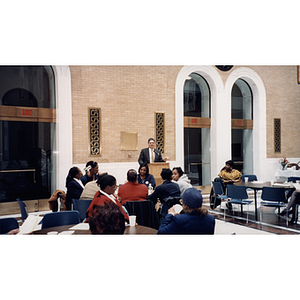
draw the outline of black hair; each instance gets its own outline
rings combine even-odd
[[[98,164],[99,163],[92,161],[90,161],[86,163],[86,167],[91,166],[93,168],[95,168]]]
[[[113,176],[106,173],[104,173],[99,176],[97,180],[97,185],[101,188],[99,189],[103,190],[108,186],[114,186],[112,185],[116,184],[116,178]]]
[[[123,234],[125,230],[125,218],[122,212],[118,206],[112,202],[104,203],[104,205],[96,205],[91,215],[88,220],[90,228],[92,234]]]
[[[127,175],[127,179],[128,181],[133,183],[136,182],[137,177],[137,173],[136,170],[132,169],[130,169],[129,171],[128,169]]]
[[[163,168],[160,175],[161,175],[162,179],[167,180],[171,180],[172,176],[172,172],[171,169],[167,168]]]
[[[147,168],[146,169],[146,176],[149,175],[149,169],[148,164],[143,164],[142,166],[141,164],[138,170],[139,174],[140,173],[140,169],[143,167]]]
[[[178,174],[179,172],[179,177],[181,177],[184,173],[181,167],[174,167],[173,170],[177,170]]]
[[[66,178],[66,188],[72,179],[73,180],[79,172],[80,171],[78,167],[74,166],[75,167],[70,168],[68,175]]]
[[[234,166],[234,162],[231,160],[229,160],[224,163],[227,164],[231,166],[232,168]]]

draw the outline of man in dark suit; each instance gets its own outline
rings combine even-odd
[[[161,212],[162,217],[163,216],[167,215],[168,208],[167,204],[163,200],[170,197],[175,197],[180,198],[180,191],[179,186],[178,184],[171,181],[172,175],[172,171],[167,168],[163,168],[161,172],[161,176],[164,181],[161,185],[157,186],[156,187],[153,193],[149,195],[147,199],[152,201],[155,206],[159,198],[162,203]]]
[[[138,161],[140,165],[144,165],[155,162],[163,162],[167,161],[167,157],[163,159],[159,150],[155,149],[155,141],[153,138],[149,138],[148,141],[148,148],[145,148],[141,150],[140,155]]]

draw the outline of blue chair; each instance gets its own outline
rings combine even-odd
[[[213,206],[210,207],[213,209],[215,209],[219,204],[220,206],[220,213],[221,211],[221,206],[222,200],[228,200],[228,198],[224,193],[222,185],[222,183],[218,181],[212,181],[213,189],[213,194],[212,196],[214,201],[213,202]],[[224,220],[225,218],[225,210],[224,212]]]
[[[297,179],[298,180],[300,181],[300,177],[288,177],[288,182],[292,182],[296,183]]]
[[[248,177],[248,182],[255,181],[257,181],[257,176],[255,175],[242,175],[242,177],[241,178],[244,183],[245,181],[245,177]]]
[[[273,207],[278,208],[278,213],[280,213],[280,208],[286,206],[285,200],[286,200],[285,188],[281,187],[263,187],[261,196],[261,200],[260,205],[261,205],[260,210],[260,220],[262,223],[262,209],[264,206],[269,207]],[[288,223],[288,218],[286,218],[286,226]]]
[[[92,201],[92,199],[88,200],[86,200],[72,199],[73,209],[73,211],[78,211],[80,215],[80,221],[83,222],[85,220],[86,216],[86,212],[90,205]]]
[[[24,222],[28,216],[28,213],[26,205],[20,198],[17,198],[18,203],[19,203],[21,213],[21,217],[23,223]]]
[[[80,223],[80,215],[78,211],[61,211],[59,212],[54,212],[46,214],[44,216],[42,220],[42,229],[52,227],[77,224]]]
[[[5,234],[14,229],[20,228],[18,222],[16,218],[8,217],[6,218],[4,218],[0,219],[0,234]]]
[[[247,188],[244,186],[228,184],[226,188],[226,194],[228,198],[231,198],[228,201],[228,203],[234,204],[241,205],[241,212],[243,215],[243,205],[248,205],[252,203],[254,201],[250,200],[247,200],[248,198]],[[248,222],[248,213],[249,209],[248,208],[247,215],[247,224]]]

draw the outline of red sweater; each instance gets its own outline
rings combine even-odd
[[[87,211],[88,213],[85,223],[88,223],[88,217],[92,215],[94,205],[104,205],[104,203],[108,203],[112,202],[112,200],[106,196],[102,194],[100,196],[100,192],[98,191],[95,195],[93,200],[90,205]],[[116,198],[116,205],[119,207],[123,214],[125,218],[125,220],[129,221],[129,217],[128,216],[122,207],[122,205]]]
[[[137,183],[127,182],[119,187],[118,194],[121,200],[122,205],[128,201],[146,200],[148,196],[148,189],[146,185]]]

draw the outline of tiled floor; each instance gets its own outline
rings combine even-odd
[[[208,203],[202,204],[209,209],[209,213],[215,216],[216,219],[221,221],[226,222],[248,228],[244,230],[248,233],[248,229],[253,229],[263,231],[267,233],[279,234],[284,235],[293,235],[300,234],[300,224],[287,224],[285,217],[279,217],[277,214],[277,209],[264,207],[262,211],[262,222],[260,222],[260,208],[258,203],[258,221],[255,221],[254,203],[249,205],[249,210],[246,205],[243,209],[243,213],[242,215],[240,205],[234,205],[232,211],[226,208],[225,202],[222,202],[221,209],[219,205],[215,210],[211,210]],[[248,223],[247,220],[247,212],[248,214]],[[223,217],[225,212],[225,218]]]

